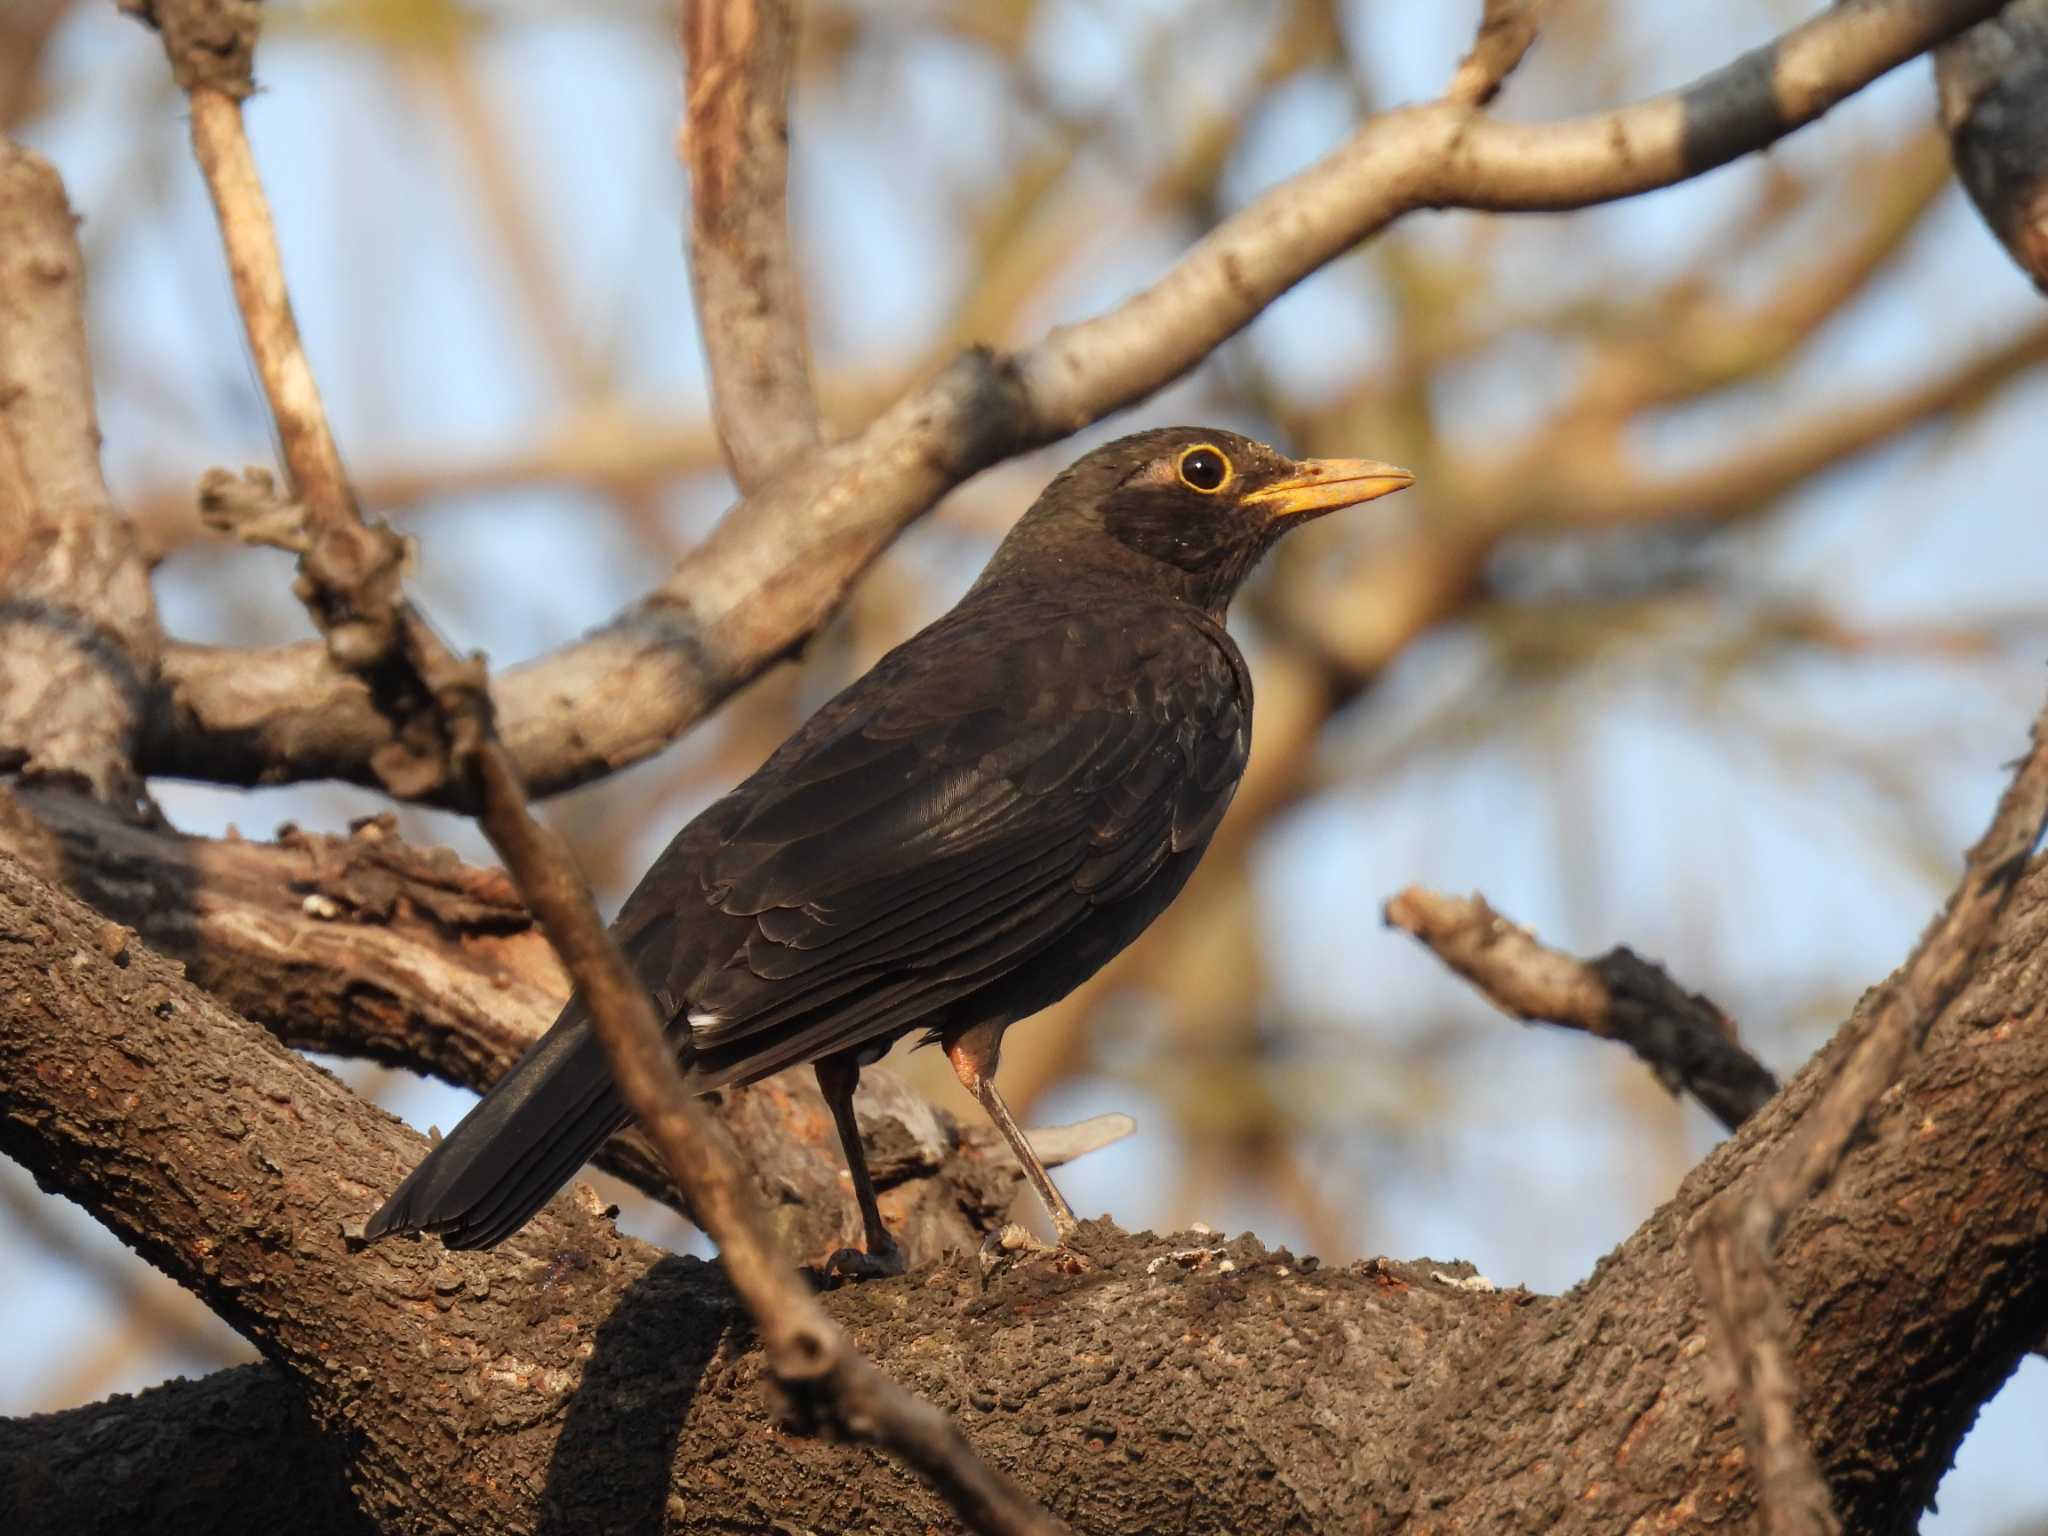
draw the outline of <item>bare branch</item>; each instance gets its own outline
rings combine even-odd
[[[132,760],[162,642],[148,580],[128,529],[113,509],[99,464],[99,437],[84,329],[84,272],[71,209],[58,176],[42,158],[0,136],[0,768],[81,785],[96,797],[143,815],[147,802]]]
[[[1680,91],[1602,113],[1550,123],[1509,123],[1439,103],[1397,109],[1374,117],[1324,160],[1265,194],[1211,232],[1157,283],[1104,316],[1056,330],[1017,361],[1040,430],[1070,430],[1144,397],[1188,369],[1309,273],[1418,207],[1555,212],[1618,200],[1691,178],[1774,142],[1897,65],[1999,8],[1995,0],[1849,0]]]
[[[1154,285],[1097,319],[1061,328],[1014,356],[971,350],[846,442],[818,448],[733,510],[657,591],[583,642],[505,675],[496,698],[503,736],[531,793],[551,794],[650,755],[811,634],[888,541],[966,477],[1002,458],[1058,438],[1139,400],[1188,370],[1306,275],[1415,208],[1561,209],[1608,201],[1687,179],[1779,138],[1886,71],[1997,9],[1996,0],[1849,0],[1683,91],[1613,111],[1551,124],[1508,124],[1439,102],[1373,117],[1343,147],[1219,225]],[[145,757],[151,770],[248,784],[326,775],[376,783],[370,762],[389,736],[363,692],[304,648],[251,654],[180,647],[166,658],[166,693],[152,717]],[[447,802],[457,793],[444,783],[420,792]]]
[[[1730,1130],[1739,1126],[1778,1090],[1775,1076],[1740,1045],[1732,1019],[1705,997],[1685,991],[1661,968],[1621,946],[1589,961],[1547,947],[1495,911],[1483,897],[1455,898],[1413,886],[1392,898],[1383,909],[1386,923],[1412,935],[1505,1012],[1526,1022],[1547,1022],[1627,1044],[1671,1092],[1689,1092]]]
[[[1994,17],[1939,48],[1935,58],[1943,125],[1949,130],[1956,172],[1989,228],[2036,285],[2048,292],[2048,113],[2041,104],[2048,85],[2048,0],[2015,0]]]
[[[1438,496],[1461,513],[1415,529],[1391,547],[1379,547],[1312,616],[1314,638],[1322,654],[1352,681],[1370,677],[1421,631],[1457,609],[1477,588],[1489,557],[1505,538],[1521,533],[1657,525],[1733,523],[1756,517],[1800,485],[1916,427],[1980,407],[2001,389],[2048,363],[2048,325],[2043,323],[1889,398],[1844,404],[1747,442],[1742,453],[1678,473],[1646,472],[1599,451],[1559,451],[1559,439],[1535,440],[1498,463],[1471,470],[1446,465]]]
[[[790,244],[786,205],[789,126],[788,100],[797,57],[798,23],[794,0],[684,0],[682,30],[687,65],[685,119],[677,147],[691,175],[690,269],[695,310],[710,374],[714,415],[728,465],[741,492],[750,492],[820,438],[819,413],[804,334],[801,292]]]
[[[152,951],[0,853],[0,1060],[0,1151],[20,1158],[48,1188],[75,1198],[290,1369],[319,1423],[351,1442],[350,1486],[382,1528],[540,1528],[566,1504],[593,1529],[642,1529],[667,1506],[675,1529],[726,1530],[757,1516],[764,1479],[776,1480],[779,1513],[801,1528],[838,1529],[856,1487],[867,1519],[884,1529],[944,1528],[946,1510],[905,1477],[880,1478],[847,1450],[772,1433],[760,1392],[773,1335],[754,1336],[717,1270],[618,1236],[587,1201],[557,1201],[514,1241],[488,1253],[447,1253],[424,1244],[362,1246],[347,1233],[424,1143],[311,1065],[227,1012]],[[835,1305],[947,1400],[975,1404],[1012,1465],[1072,1507],[1166,1520],[1176,1500],[1229,1498],[1253,1529],[1357,1523],[1373,1496],[1335,1435],[1289,1450],[1310,1412],[1362,1423],[1357,1397],[1394,1398],[1394,1360],[1320,1388],[1303,1340],[1327,1346],[1362,1318],[1374,1343],[1465,1319],[1484,1330],[1512,1317],[1459,1291],[1424,1292],[1393,1317],[1381,1303],[1383,1285],[1429,1283],[1396,1267],[1315,1275],[1246,1239],[1212,1245],[1235,1275],[1192,1276],[1168,1255],[1184,1244],[1103,1232],[1102,1262],[1085,1285],[1060,1288],[1013,1276],[981,1289],[972,1259],[838,1297]],[[1092,1406],[1068,1395],[1016,1407],[981,1395],[1049,1377],[1076,1385],[1077,1352],[1116,1361],[1127,1342],[1132,1368],[1089,1372]],[[37,1448],[52,1442],[0,1422],[0,1514]],[[1284,1478],[1247,1478],[1230,1450],[1315,1476],[1307,1494]],[[1224,1357],[1230,1391],[1181,1358],[1198,1336]],[[925,1408],[919,1447],[937,1458],[958,1432]],[[862,1439],[888,1424],[895,1404],[857,1397]],[[1190,1449],[1143,1429],[1163,1403]],[[1269,1359],[1293,1389],[1308,1381],[1311,1403],[1289,1402],[1265,1375]],[[1246,1392],[1288,1407],[1246,1422]],[[154,1472],[156,1436],[123,1439]],[[205,1457],[209,1469],[235,1460],[232,1445]]]
[[[1962,882],[1908,959],[1866,1009],[1854,1045],[1798,1125],[1750,1180],[1726,1189],[1705,1211],[1689,1243],[1720,1360],[1736,1391],[1769,1531],[1787,1536],[1822,1536],[1842,1529],[1807,1435],[1798,1420],[1798,1377],[1792,1363],[1784,1299],[1772,1272],[1772,1252],[1790,1214],[1828,1183],[1882,1095],[1892,1087],[1941,1014],[1969,980],[2048,821],[2048,704],[2033,723],[2030,750],[2018,765],[1987,830],[1967,856]]]
[[[1482,19],[1472,48],[1462,61],[1444,94],[1445,102],[1475,109],[1489,105],[1536,40],[1543,0],[1485,0]]]

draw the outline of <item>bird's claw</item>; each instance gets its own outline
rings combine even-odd
[[[1083,1273],[1093,1267],[1093,1260],[1070,1244],[1072,1229],[1062,1233],[1058,1243],[1048,1245],[1018,1223],[1011,1223],[989,1234],[981,1246],[978,1257],[984,1283],[1000,1270],[1021,1263],[1050,1264],[1059,1273],[1074,1275]]]
[[[892,1241],[887,1246],[866,1250],[846,1246],[833,1253],[827,1261],[825,1271],[828,1276],[837,1279],[856,1281],[900,1276],[907,1271],[907,1263],[904,1250]]]

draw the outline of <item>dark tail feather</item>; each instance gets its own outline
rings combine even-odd
[[[490,1248],[520,1228],[630,1116],[620,1099],[602,1049],[578,1011],[559,1022],[420,1163],[365,1226],[367,1240],[405,1231],[436,1231],[450,1249]]]

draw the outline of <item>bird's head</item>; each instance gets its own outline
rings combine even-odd
[[[1333,511],[1390,494],[1414,482],[1409,471],[1363,459],[1294,459],[1238,434],[1216,429],[1181,427],[1138,433],[1094,449],[1057,477],[1015,527],[989,568],[989,577],[1024,567],[1059,580],[1061,571],[1114,570],[1220,614],[1254,564],[1290,529]]]

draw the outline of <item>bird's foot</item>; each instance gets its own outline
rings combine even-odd
[[[989,1235],[981,1246],[978,1257],[984,1284],[1000,1270],[1023,1264],[1050,1265],[1061,1274],[1078,1275],[1092,1268],[1094,1261],[1070,1243],[1075,1230],[1071,1227],[1061,1232],[1059,1241],[1048,1245],[1018,1223],[1010,1223]]]
[[[899,1276],[907,1272],[907,1260],[903,1249],[892,1240],[883,1245],[875,1245],[866,1250],[846,1246],[832,1254],[825,1266],[825,1274],[832,1279],[857,1281]]]

